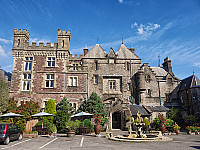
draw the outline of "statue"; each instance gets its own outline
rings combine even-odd
[[[139,111],[138,109],[137,117],[138,123],[141,123],[142,119],[141,121],[142,117],[141,119],[141,113],[140,115]]]

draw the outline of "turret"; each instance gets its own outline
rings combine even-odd
[[[29,43],[28,45],[29,37],[30,35],[26,29],[21,30],[23,29],[21,29],[17,30],[19,29],[14,29],[14,33],[13,48],[16,49],[23,49],[27,47],[28,47]]]
[[[67,33],[66,30],[60,31],[62,30],[58,29],[58,49],[63,50],[69,50],[70,46],[70,41],[71,35],[70,30],[67,30]]]

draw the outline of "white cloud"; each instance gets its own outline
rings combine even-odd
[[[123,0],[119,0],[119,3],[123,3]]]
[[[141,35],[142,34],[151,33],[157,29],[161,27],[160,26],[159,24],[155,24],[149,23],[145,25],[146,24],[142,25],[144,24],[137,25],[139,24],[136,22],[132,24],[131,27],[133,29],[135,29],[139,32],[136,32]]]
[[[5,71],[5,69],[13,67],[13,65],[9,65],[1,68],[4,69]]]
[[[196,64],[195,62],[193,66],[198,67],[200,68],[200,62],[197,62]]]
[[[0,42],[7,43],[12,43],[12,40],[8,40],[6,39],[0,38]]]
[[[0,44],[0,55],[2,56],[6,56],[6,54],[4,50]]]

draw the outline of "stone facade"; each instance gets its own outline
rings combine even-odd
[[[65,31],[58,30],[58,43],[54,43],[53,47],[49,42],[44,47],[44,43],[40,43],[37,46],[34,41],[30,47],[29,42],[29,34],[27,30],[15,29],[12,53],[14,58],[13,67],[13,74],[12,78],[10,96],[15,98],[19,102],[33,100],[38,102],[43,108],[48,99],[53,98],[58,104],[65,95],[76,111],[83,101],[87,100],[92,92],[96,92],[101,98],[106,107],[107,115],[110,119],[109,128],[113,129],[114,128],[124,129],[126,117],[131,115],[130,107],[129,106],[133,104],[146,105],[163,105],[166,101],[174,96],[173,92],[176,88],[180,80],[174,76],[171,65],[171,61],[167,58],[165,60],[162,67],[151,67],[146,63],[141,66],[141,60],[135,53],[135,49],[131,48],[128,48],[122,43],[116,54],[112,47],[108,55],[98,43],[89,51],[86,45],[84,49],[84,55],[79,56],[70,54],[70,42],[71,34],[69,30]]]

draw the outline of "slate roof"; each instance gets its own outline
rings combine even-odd
[[[86,58],[105,58],[107,54],[99,44],[97,44],[83,57]]]
[[[116,53],[117,57],[117,58],[128,59],[141,59],[136,55],[123,44],[122,44]]]
[[[133,116],[136,116],[138,112],[139,109],[139,113],[143,116],[149,116],[150,115],[145,109],[142,105],[130,105],[130,110]]]
[[[166,107],[161,105],[162,106],[143,106],[146,107],[148,109],[150,109],[150,111],[155,112],[165,112],[169,110],[170,109]]]
[[[180,90],[179,88],[180,92],[182,90],[188,89],[194,87],[200,86],[200,81],[193,73],[193,75],[186,78],[182,80],[181,84],[180,85]]]
[[[111,47],[110,51],[107,56],[107,57],[112,58],[116,57],[116,55],[112,47]]]
[[[160,67],[150,67],[152,70],[156,75],[157,76],[164,76],[162,77],[167,76],[168,72],[164,69]]]

